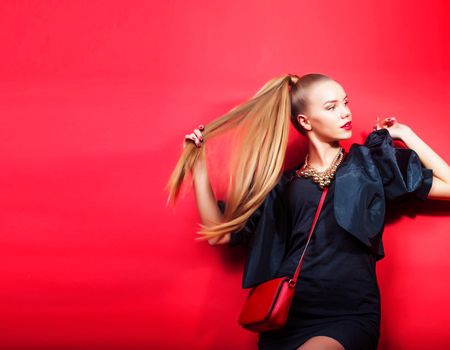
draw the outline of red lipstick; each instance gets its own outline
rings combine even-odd
[[[343,128],[346,130],[351,130],[352,128],[352,122],[350,121],[346,123],[342,126],[340,127]]]

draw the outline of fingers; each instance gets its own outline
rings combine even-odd
[[[396,118],[394,117],[387,117],[389,118],[384,118],[381,124],[382,128],[388,128],[394,125],[396,121]]]
[[[201,130],[204,130],[204,125],[200,124],[198,129],[196,128],[193,133],[187,134],[185,136],[185,141],[192,141],[195,143],[196,147],[201,147],[201,144],[202,146],[204,140],[203,137]],[[184,142],[183,147],[185,147],[185,143]]]
[[[203,141],[203,139],[201,131],[198,129],[194,129],[194,132],[199,140],[202,141]]]
[[[376,122],[373,127],[373,130],[378,130],[380,129],[379,124],[379,117],[377,117]]]
[[[201,145],[201,141],[200,141],[195,133],[190,133],[192,134],[186,134],[185,136],[185,140],[189,140],[194,142],[197,147],[200,147]]]
[[[375,125],[373,127],[374,130],[378,130],[382,128],[388,128],[394,125],[397,121],[398,120],[394,117],[390,117],[384,118],[381,122],[377,116],[377,121]]]
[[[385,118],[385,124],[388,128],[389,127],[395,124],[396,120],[397,121],[395,117],[388,117],[390,118]]]

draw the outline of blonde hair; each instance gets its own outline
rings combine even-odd
[[[310,86],[316,82],[330,78],[324,75],[313,73],[301,76],[289,74],[276,77],[265,83],[253,97],[233,108],[225,114],[205,125],[205,129],[202,133],[204,142],[237,126],[242,126],[243,134],[241,144],[232,150],[230,161],[230,178],[225,209],[223,216],[223,222],[207,226],[200,224],[201,228],[197,233],[201,235],[197,240],[204,240],[216,237],[219,238],[228,233],[238,231],[243,228],[248,219],[263,202],[267,195],[275,186],[282,176],[287,145],[290,120],[298,131],[305,135],[305,131],[298,122],[297,115],[308,111],[307,91]],[[201,152],[205,152],[204,146],[197,148],[194,143],[187,143],[171,175],[166,187],[169,193],[168,202],[175,204],[182,184],[194,165]]]

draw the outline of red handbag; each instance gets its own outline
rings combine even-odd
[[[252,288],[241,311],[238,322],[242,327],[250,331],[257,332],[261,332],[275,330],[283,327],[286,322],[295,291],[295,287],[306,250],[310,241],[313,231],[329,187],[324,187],[322,194],[309,234],[308,239],[293,277],[292,278],[285,276],[271,279]]]

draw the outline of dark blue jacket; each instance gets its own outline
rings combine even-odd
[[[412,149],[395,147],[387,128],[370,132],[363,145],[355,143],[351,145],[345,160],[337,169],[335,176],[334,203],[334,213],[337,223],[350,234],[369,247],[378,260],[384,257],[382,235],[384,228],[386,203],[404,199],[410,197],[423,201],[427,199],[432,183],[432,170],[423,167],[417,153]],[[286,214],[288,210],[286,197],[284,193],[287,184],[295,175],[295,168],[284,171],[276,186],[271,190],[261,205],[247,221],[243,229],[231,233],[229,246],[244,245],[248,247],[242,282],[242,288],[249,288],[275,277],[287,250],[286,244],[289,236]],[[225,202],[218,200],[219,208],[224,212]]]

